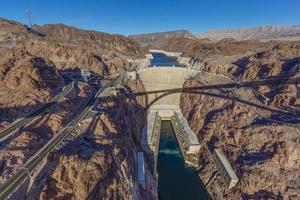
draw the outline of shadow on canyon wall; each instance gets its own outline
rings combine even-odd
[[[262,81],[253,81],[241,83],[223,84],[184,88],[185,89],[179,88],[167,90],[160,90],[132,93],[136,96],[143,96],[147,99],[146,95],[156,93],[161,95],[156,98],[145,107],[148,108],[158,100],[168,95],[175,93],[185,93],[205,95],[224,99],[231,100],[233,104],[228,106],[233,106],[234,102],[239,102],[245,105],[271,112],[274,115],[289,119],[293,116],[295,121],[299,122],[300,112],[295,110],[292,112],[266,106],[255,103],[232,96],[203,91],[204,90],[214,89],[233,88],[249,87],[268,84],[277,84],[277,80],[266,80]],[[94,153],[98,151],[108,151],[113,146],[98,144],[96,141],[95,135],[89,134],[94,132],[99,118],[96,116],[91,122],[85,133],[81,134],[71,141],[67,142],[67,144],[58,151],[58,154],[69,156],[69,155],[80,154],[80,159],[89,160]],[[145,110],[145,108],[138,104],[135,98],[130,101],[130,106],[126,104],[121,105],[121,101],[116,101],[120,96],[108,96],[104,97],[100,97],[99,101],[105,104],[114,103],[115,107],[108,110],[113,119],[118,112],[117,109],[121,106],[126,108],[129,107],[136,109],[136,110],[129,109],[124,111],[125,118],[131,117],[137,110],[141,109]],[[280,148],[280,144],[275,144],[270,151],[265,151],[262,148],[260,152],[252,152],[238,157],[239,161],[244,164],[250,165],[263,162],[271,158],[276,153],[278,148]],[[52,174],[57,166],[57,162],[51,162],[51,165],[45,165],[40,174],[45,173]],[[251,195],[248,194],[244,194],[245,199],[251,199],[264,194],[269,196],[271,194],[266,194],[262,191]],[[125,131],[126,127],[126,120],[120,115],[117,120],[123,120],[121,124],[122,124],[117,131],[120,132]],[[294,79],[290,79],[284,83],[286,84],[295,84],[300,82],[299,77]],[[212,149],[218,137],[212,137],[211,141],[208,143],[208,147]],[[121,88],[120,91],[125,97],[129,98],[130,94],[125,92],[127,88]],[[93,197],[98,187],[94,187],[88,197]],[[108,138],[115,137],[112,133],[106,132]],[[34,117],[47,115],[47,112],[43,112]],[[41,121],[46,119],[39,119],[34,123],[38,124]],[[16,137],[17,134],[8,139],[8,141]],[[88,101],[88,97],[84,99],[80,101]],[[97,185],[101,183],[102,178],[98,181]],[[59,107],[55,112],[59,112],[61,108]],[[67,103],[67,99],[60,103]],[[139,140],[136,136],[132,139]],[[30,190],[36,190],[36,188],[30,188]],[[37,178],[36,181],[43,181]],[[134,106],[139,106],[139,108],[134,108]],[[211,117],[209,114],[207,120]],[[105,176],[109,176],[113,174],[108,174]],[[136,128],[135,126],[130,128]],[[219,112],[218,110],[214,112]],[[80,148],[76,147],[80,146]]]
[[[290,107],[274,108],[264,105],[252,102],[235,96],[231,96],[226,93],[222,94],[218,94],[211,92],[207,92],[207,90],[219,89],[238,88],[249,88],[255,86],[261,86],[269,84],[277,85],[279,79],[286,79],[286,77],[277,77],[279,78],[267,80],[253,81],[238,83],[222,84],[199,86],[195,87],[183,88],[179,88],[163,90],[156,90],[144,92],[137,92],[133,94],[136,96],[144,96],[147,101],[149,94],[159,94],[152,102],[147,102],[146,110],[157,101],[169,95],[176,93],[185,93],[203,95],[230,100],[236,102],[259,109],[267,111],[271,113],[271,117],[269,119],[263,118],[259,118],[251,125],[256,125],[270,123],[275,123],[274,120],[280,120],[286,123],[300,123],[300,110],[296,109]],[[42,111],[32,113],[29,117],[39,117],[49,115],[48,109],[42,109]],[[24,107],[12,108],[0,108],[0,113],[2,114],[9,113],[13,110],[24,110]],[[300,78],[293,78],[285,82],[285,84],[295,84],[300,83]],[[108,103],[113,99],[110,96],[98,98],[101,102]],[[64,109],[63,106],[51,111],[51,115],[57,113]],[[70,99],[65,99],[59,102],[59,103],[63,105],[70,102]],[[26,106],[26,108],[34,110],[36,106]],[[80,99],[80,101],[87,101],[87,99]],[[300,108],[300,106],[297,105],[293,107],[297,107]],[[124,90],[129,88],[123,89]],[[56,102],[52,103],[55,104]],[[122,88],[119,89],[122,90]]]

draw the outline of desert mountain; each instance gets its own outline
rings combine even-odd
[[[182,37],[191,38],[195,37],[187,30],[175,30],[177,31],[160,32],[154,33],[150,33],[134,35],[129,35],[128,37],[133,39],[144,46],[147,46],[151,44],[151,45],[165,41],[166,39],[173,38],[180,38]]]
[[[233,29],[221,30],[211,31],[198,35],[198,38],[207,38],[211,40],[221,40],[227,38],[232,38],[238,40],[260,39],[264,39],[268,40],[273,39],[286,39],[284,40],[291,39],[300,39],[300,25],[295,25],[293,26],[260,26],[252,28]]]
[[[62,24],[51,24],[40,26],[35,25],[31,28],[21,23],[14,21],[0,18],[0,85],[1,91],[0,106],[4,105],[12,109],[5,109],[1,116],[4,119],[10,119],[16,117],[15,109],[21,112],[19,107],[25,104],[32,104],[33,108],[36,104],[47,101],[54,93],[55,89],[64,84],[61,75],[64,71],[72,73],[81,69],[87,69],[100,75],[109,74],[114,74],[125,66],[128,58],[134,59],[144,57],[145,50],[136,42],[124,36],[118,35],[113,35],[101,32],[84,30]],[[48,80],[50,76],[53,80]]]
[[[142,45],[151,48],[158,48],[168,43],[173,39],[173,41],[179,38],[191,39],[194,42],[198,41],[203,42],[208,42],[224,40],[229,41],[239,40],[237,41],[246,40],[300,40],[300,25],[294,25],[292,26],[260,26],[252,28],[230,29],[219,30],[211,31],[200,34],[196,36],[192,35],[188,30],[182,30],[165,32],[151,33],[145,34],[131,35],[128,37],[133,39]]]

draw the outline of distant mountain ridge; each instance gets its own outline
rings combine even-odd
[[[252,28],[230,29],[219,30],[206,32],[199,35],[197,37],[201,39],[206,38],[207,38],[211,40],[221,40],[226,38],[230,38],[238,40],[262,39],[300,39],[300,25],[286,26],[273,26],[267,25],[265,26],[260,26]]]
[[[248,40],[300,40],[300,25],[286,26],[275,26],[268,25],[264,26],[260,26],[252,28],[229,29],[210,31],[197,35],[193,35],[190,31],[186,30],[181,30],[162,32],[130,35],[128,37],[136,41],[140,44],[146,47],[151,48],[156,48],[170,42],[170,40],[174,41],[174,39],[182,40],[186,39],[190,39],[199,42],[211,42],[223,40],[235,40],[239,41]]]
[[[194,36],[187,30],[176,30],[174,31],[163,32],[151,33],[141,34],[133,35],[129,35],[128,37],[135,40],[136,41],[143,45],[149,45],[155,43],[171,38],[179,38],[183,37],[192,38],[196,37]]]
[[[193,35],[187,30],[183,29],[181,30],[169,31],[163,32],[159,32],[147,33],[141,34],[129,35],[129,37],[135,37],[152,36],[158,36],[167,37],[178,36]]]

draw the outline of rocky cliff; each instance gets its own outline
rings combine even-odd
[[[26,40],[33,37],[38,36],[36,37],[40,36],[40,34],[34,31],[27,26],[16,21],[10,20],[5,19],[0,17],[0,47],[12,47],[15,45],[20,41]]]
[[[151,49],[151,48],[155,48],[161,43],[169,39],[174,38],[172,39],[183,38],[196,38],[187,30],[178,30],[174,31],[163,32],[151,33],[134,35],[129,35],[128,37],[133,39],[142,45],[147,47]]]
[[[146,119],[143,100],[135,98],[132,92],[139,91],[143,88],[139,82],[128,82],[117,96],[110,95],[103,97],[102,103],[98,106],[105,112],[92,118],[89,118],[83,121],[79,132],[75,132],[64,147],[54,153],[47,161],[47,166],[51,166],[51,172],[44,170],[35,181],[34,186],[38,187],[38,192],[34,189],[31,191],[29,199],[33,198],[42,199],[116,199],[114,200],[124,199],[128,200],[135,199],[137,200],[142,199],[148,200],[155,199],[155,194],[150,191],[154,189],[154,179],[150,175],[148,181],[153,181],[148,183],[144,186],[138,183],[137,178],[137,152],[142,150],[139,144],[141,131]],[[145,174],[149,173],[147,166]]]
[[[47,24],[49,25],[37,26],[33,26],[33,29],[38,32],[41,33],[46,40],[55,41],[65,43],[69,43],[75,45],[82,45],[89,48],[94,50],[98,50],[99,53],[104,54],[113,53],[118,56],[122,57],[121,56],[129,58],[143,58],[144,56],[145,50],[132,40],[124,36],[120,35],[114,35],[106,33],[94,31],[78,29],[79,28],[72,27],[62,24]]]
[[[300,49],[299,42],[288,42],[276,45],[248,56],[233,57],[224,59],[218,58],[219,62],[215,60],[207,61],[203,67],[204,71],[194,78],[190,78],[185,84],[185,88],[192,87],[200,87],[196,92],[183,94],[181,100],[181,107],[191,127],[198,137],[203,147],[199,154],[199,175],[205,184],[209,182],[212,175],[218,171],[212,155],[213,148],[221,148],[240,179],[236,187],[230,190],[224,178],[221,174],[217,175],[207,188],[214,199],[298,199],[300,190],[299,180],[300,168],[300,150],[299,109],[300,103],[298,94],[298,82],[292,82],[298,77]],[[232,88],[227,88],[226,85],[239,81],[239,84]],[[206,85],[217,85],[211,89],[200,89]],[[250,83],[257,80],[263,80],[260,85]],[[243,87],[243,82],[249,82],[247,87]]]
[[[15,134],[1,143],[0,150],[1,163],[0,174],[0,182],[1,184],[8,178],[16,173],[28,159],[32,156],[67,124],[78,112],[94,92],[92,87],[84,83],[77,83],[73,90],[74,94],[75,95],[64,98],[56,104],[34,118],[29,122],[27,124],[16,130]],[[19,107],[14,107],[16,110],[20,110],[19,115],[22,113]],[[26,106],[33,110],[34,106]]]
[[[66,73],[70,80],[74,77],[79,78],[81,69],[86,69],[99,76],[118,73],[124,66],[128,64],[128,59],[144,58],[145,50],[135,42],[121,35],[112,35],[100,32],[83,30],[61,24],[54,25],[34,26],[31,28],[17,22],[0,18],[0,51],[1,55],[0,62],[0,80],[1,96],[0,100],[2,119],[12,119],[17,117],[17,112],[29,112],[32,107],[39,105],[47,101],[50,97],[55,95],[58,90],[65,83],[61,76]]]
[[[142,185],[137,180],[137,168],[136,164],[137,154],[142,149],[139,145],[141,129],[145,124],[144,98],[135,98],[132,91],[140,91],[144,89],[141,83],[128,81],[118,96],[111,95],[103,100],[98,109],[105,113],[94,117],[90,116],[82,122],[80,130],[73,132],[69,138],[43,161],[32,175],[33,187],[29,187],[29,192],[26,197],[23,192],[18,192],[22,199],[155,199],[155,181],[146,167],[147,184]],[[89,69],[91,73],[103,78],[104,74],[114,76],[128,63],[128,59],[144,58],[145,50],[137,43],[123,36],[83,30],[61,24],[57,25],[34,26],[33,29],[19,23],[7,20],[1,19],[0,46],[0,96],[1,130],[15,120],[24,117],[58,93],[61,88],[65,85],[66,75],[70,74],[77,80],[78,72],[82,69]],[[82,107],[96,91],[95,86],[80,82],[76,82],[71,93],[46,111],[33,118],[31,122],[18,129],[14,135],[0,144],[0,183],[2,183],[19,170],[26,161],[72,120]]]
[[[35,25],[31,28],[16,22],[2,19],[0,21],[1,30],[0,41],[0,50],[5,51],[4,47],[19,49],[30,52],[32,55],[46,58],[53,62],[58,69],[89,69],[92,71],[101,75],[118,71],[127,64],[127,59],[131,59],[144,58],[144,54],[148,52],[135,42],[121,35],[113,35],[101,32],[84,30],[62,24],[45,25],[39,26]],[[10,43],[10,45],[5,44]]]
[[[34,106],[38,105],[47,101],[56,91],[59,85],[63,85],[64,81],[52,62],[46,58],[35,56],[26,51],[17,49],[8,49],[4,52],[2,52],[0,60],[0,108],[1,120],[6,120],[13,119],[24,116],[24,113],[28,112],[30,113]]]

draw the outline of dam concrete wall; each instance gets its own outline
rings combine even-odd
[[[147,92],[147,103],[150,107],[152,106],[165,104],[172,105],[180,106],[180,102],[181,90],[176,93],[170,93],[170,95],[168,91],[160,92],[156,91],[163,90],[178,89],[178,88],[182,89],[183,85],[187,78],[189,74],[189,69],[182,67],[149,67],[147,68],[143,68],[138,71],[138,75],[142,82]]]

